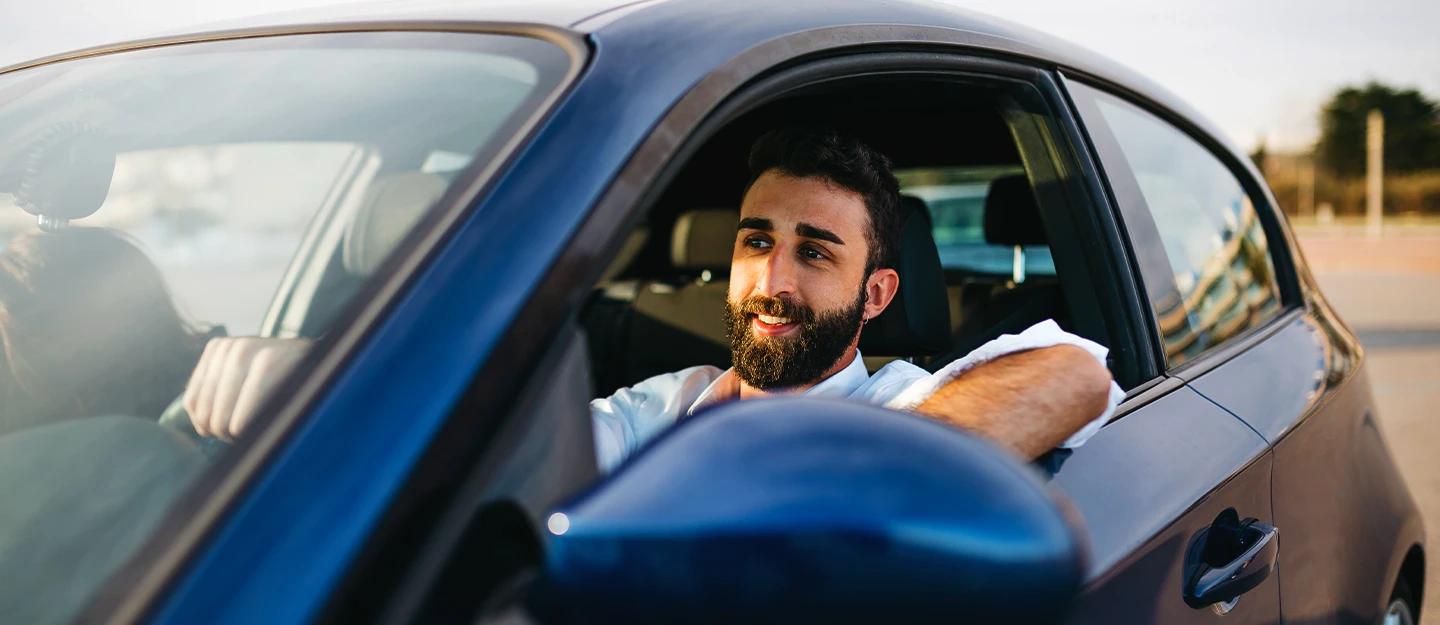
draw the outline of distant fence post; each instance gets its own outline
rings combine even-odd
[[[1305,158],[1299,167],[1298,194],[1298,204],[1297,211],[1298,215],[1306,217],[1315,217],[1315,164],[1313,158]]]
[[[1367,119],[1367,235],[1374,240],[1382,236],[1383,169],[1383,130],[1384,122],[1382,113],[1377,109],[1371,109]]]

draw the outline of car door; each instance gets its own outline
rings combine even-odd
[[[1234,413],[1274,447],[1273,509],[1284,539],[1280,557],[1280,579],[1286,623],[1376,622],[1390,597],[1398,570],[1419,540],[1414,507],[1381,438],[1355,340],[1310,286],[1307,301],[1301,300],[1301,277],[1281,222],[1260,183],[1221,148],[1208,149],[1173,126],[1125,102],[1077,83],[1073,89],[1082,110],[1104,118],[1136,179],[1175,274],[1181,304],[1171,327],[1165,328],[1169,373],[1209,400]],[[1203,212],[1191,200],[1208,195],[1220,218],[1209,221],[1186,219]],[[1175,261],[1210,257],[1203,265]]]
[[[1053,478],[1080,510],[1092,540],[1092,577],[1072,620],[1078,623],[1196,623],[1213,622],[1274,623],[1280,619],[1280,582],[1274,568],[1276,551],[1283,551],[1283,531],[1275,531],[1270,487],[1273,461],[1268,443],[1251,427],[1177,377],[1165,373],[1131,390],[1116,419],[1063,463]],[[1223,304],[1233,305],[1235,284],[1228,283],[1215,289],[1231,288],[1221,296],[1191,295],[1199,286],[1230,278],[1231,259],[1215,255],[1250,242],[1213,246],[1228,221],[1203,209],[1214,204],[1191,200],[1194,170],[1168,167],[1182,150],[1161,127],[1120,127],[1096,108],[1097,97],[1130,113],[1133,106],[1073,81],[1066,83],[1103,177],[1099,184],[1117,208],[1150,318],[1140,331],[1150,333],[1162,372],[1179,357],[1200,361],[1220,357],[1214,332],[1192,331],[1187,323],[1244,328],[1254,310],[1238,321]],[[1204,566],[1246,572],[1265,571],[1234,601],[1208,602],[1194,597]],[[1265,550],[1239,549],[1218,555],[1236,519],[1253,520],[1270,544]],[[1132,166],[1137,148],[1152,147],[1142,170]],[[1272,317],[1279,311],[1278,296],[1261,302]],[[1215,180],[1202,177],[1200,184],[1214,186]]]

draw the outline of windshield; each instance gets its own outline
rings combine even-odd
[[[364,283],[377,273],[457,179],[470,184],[558,88],[572,62],[561,47],[536,39],[497,35],[425,33],[349,33],[252,38],[157,48],[40,66],[0,76],[0,416],[0,623],[67,622],[147,537],[174,499],[227,446],[193,428],[181,399],[207,346],[226,336],[322,338]]]

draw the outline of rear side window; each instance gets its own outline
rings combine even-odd
[[[1139,253],[1142,276],[1151,299],[1169,367],[1178,365],[1235,336],[1276,316],[1281,308],[1275,267],[1255,203],[1229,168],[1210,151],[1173,126],[1138,107],[1073,81],[1070,85],[1121,206],[1133,245],[1144,248],[1147,239],[1158,239],[1160,249]]]

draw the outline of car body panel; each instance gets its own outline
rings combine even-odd
[[[622,13],[664,0],[453,0],[380,0],[293,10],[229,20],[202,25],[197,30],[219,30],[286,27],[299,24],[312,25],[347,24],[370,22],[404,22],[425,21],[463,23],[530,23],[568,29],[604,14]]]
[[[1107,426],[1066,460],[1055,474],[1054,482],[1079,509],[1089,535],[1092,554],[1087,586],[1070,621],[1077,623],[1204,623],[1220,617],[1209,610],[1196,610],[1183,603],[1182,565],[1191,536],[1210,526],[1222,509],[1233,508],[1241,515],[1271,524],[1270,459],[1269,445],[1242,422],[1183,384]],[[1227,620],[1245,623],[1274,623],[1279,617],[1279,584],[1271,579],[1245,595]]]
[[[1353,337],[1322,315],[1309,314],[1290,321],[1275,334],[1191,383],[1197,390],[1251,424],[1273,444],[1275,452],[1275,517],[1284,538],[1280,555],[1286,623],[1368,623],[1380,620],[1406,551],[1423,543],[1423,532],[1416,508],[1384,441],[1375,417],[1373,397]]]
[[[1263,523],[1270,523],[1262,508],[1269,503],[1269,484],[1272,467],[1271,455],[1267,452],[1240,473],[1197,502],[1182,516],[1143,543],[1101,578],[1091,583],[1080,595],[1069,623],[1105,625],[1120,623],[1184,624],[1189,623],[1250,623],[1261,625],[1278,623],[1281,613],[1281,587],[1274,573],[1257,587],[1242,595],[1230,611],[1222,614],[1213,608],[1193,609],[1183,601],[1182,590],[1185,581],[1183,563],[1189,543],[1197,533],[1208,528],[1223,509],[1234,508],[1243,516],[1257,517]]]
[[[1274,200],[1244,156],[1188,128],[1189,133],[1219,157],[1249,192],[1266,233],[1287,311],[1197,354],[1168,373],[1247,424],[1272,449],[1273,524],[1279,529],[1278,580],[1269,581],[1285,600],[1283,615],[1285,622],[1376,622],[1410,548],[1421,541],[1412,529],[1421,525],[1403,485],[1374,425],[1373,406],[1363,379],[1353,377],[1359,361],[1358,344],[1319,296]],[[1122,156],[1106,164],[1113,194],[1131,194],[1121,205],[1133,208],[1125,216],[1132,248],[1142,266],[1169,268],[1146,201],[1136,199],[1124,183],[1131,174]],[[1155,293],[1175,288],[1163,269],[1157,284],[1147,283],[1154,302],[1168,301]],[[1167,309],[1157,311],[1157,331],[1168,339]],[[1364,524],[1353,519],[1375,510],[1375,520]],[[1255,513],[1239,510],[1242,518]]]

